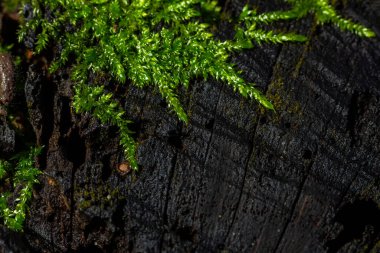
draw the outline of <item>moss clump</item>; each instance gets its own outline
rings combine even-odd
[[[240,15],[230,22],[235,22],[235,36],[232,40],[221,41],[214,37],[210,24],[200,20],[211,20],[206,17],[221,17],[216,1],[204,0],[52,0],[21,0],[24,4],[24,22],[19,33],[21,41],[32,33],[36,33],[35,52],[41,52],[50,43],[58,45],[58,56],[49,69],[54,71],[63,66],[71,63],[75,94],[73,105],[77,112],[92,112],[94,116],[104,122],[110,122],[120,127],[120,142],[132,167],[137,170],[135,154],[136,146],[128,126],[129,121],[125,119],[124,111],[106,90],[105,84],[94,81],[101,79],[96,77],[107,75],[116,83],[130,83],[138,87],[153,86],[159,91],[171,110],[184,122],[188,122],[188,117],[178,98],[177,91],[180,86],[188,87],[192,79],[199,77],[217,79],[229,85],[244,97],[253,98],[268,109],[273,109],[272,103],[252,84],[248,83],[240,76],[239,72],[229,60],[231,53],[252,47],[256,44],[268,43],[301,42],[305,41],[307,37],[293,33],[277,33],[271,30],[265,30],[265,25],[281,20],[288,20],[301,18],[312,13],[320,24],[331,22],[343,30],[347,30],[364,37],[375,36],[371,30],[338,15],[328,0],[288,0],[291,9],[259,14],[245,5]]]
[[[104,209],[105,206],[111,206],[114,201],[120,200],[119,193],[120,189],[117,187],[112,187],[106,184],[98,184],[87,182],[84,186],[80,187],[76,187],[75,199],[78,204],[78,209],[84,210],[92,206],[100,206],[101,209]]]
[[[10,162],[0,160],[0,179],[1,183],[0,194],[0,217],[2,217],[5,225],[9,228],[16,231],[21,231],[22,229],[26,214],[28,201],[31,199],[33,185],[38,182],[37,177],[42,172],[35,167],[35,157],[39,155],[42,148],[31,148],[30,153],[21,153],[13,158]],[[13,161],[17,160],[17,162]]]

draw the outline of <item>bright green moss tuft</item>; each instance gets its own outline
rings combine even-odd
[[[221,15],[216,1],[206,0],[55,0],[23,0],[32,9],[32,13],[26,18],[19,33],[21,41],[32,31],[37,32],[35,47],[36,52],[41,52],[49,43],[60,46],[59,57],[52,64],[49,70],[54,71],[63,66],[71,63],[75,94],[73,105],[78,112],[90,112],[103,122],[109,122],[118,126],[120,130],[120,143],[124,148],[126,156],[134,169],[138,169],[135,155],[136,145],[131,136],[128,126],[129,121],[125,119],[123,110],[119,104],[112,99],[112,94],[104,92],[104,84],[90,82],[88,77],[109,75],[114,81],[122,84],[128,81],[138,87],[153,86],[159,91],[171,110],[184,122],[188,122],[188,117],[178,97],[177,92],[180,86],[188,87],[191,80],[197,77],[212,78],[224,82],[245,97],[254,99],[268,109],[274,109],[272,103],[252,84],[246,82],[230,60],[231,53],[265,43],[302,42],[306,40],[305,36],[293,33],[278,33],[263,28],[267,24],[281,20],[299,19],[309,14],[315,15],[316,20],[321,24],[329,22],[337,25],[340,29],[350,31],[364,37],[371,37],[375,34],[369,29],[339,16],[327,0],[287,0],[293,8],[267,13],[258,13],[245,6],[240,15],[235,21],[236,33],[233,39],[221,42],[212,34],[208,24],[200,20],[212,20]]]
[[[32,196],[32,189],[34,184],[38,182],[37,177],[42,172],[35,167],[35,159],[40,153],[42,148],[31,148],[30,153],[22,153],[16,156],[9,162],[0,160],[0,180],[2,183],[0,194],[0,217],[3,219],[4,225],[13,230],[18,231],[22,230],[24,221],[26,216],[27,205]],[[4,191],[7,184],[11,184],[9,188],[13,190],[8,191]],[[15,164],[12,162],[16,160]]]

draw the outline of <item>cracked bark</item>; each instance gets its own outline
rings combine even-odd
[[[125,108],[129,119],[134,121],[133,129],[139,143],[138,156],[140,167],[139,172],[125,176],[118,174],[116,167],[123,159],[118,142],[117,128],[107,125],[101,125],[88,115],[73,115],[68,104],[72,93],[68,76],[60,72],[51,81],[34,67],[29,70],[26,98],[33,102],[30,111],[31,122],[40,143],[46,144],[45,154],[40,161],[44,174],[32,205],[23,240],[32,252],[117,252],[365,252],[376,252],[380,236],[379,211],[374,207],[380,203],[379,185],[380,169],[380,91],[379,87],[380,51],[380,12],[372,7],[371,1],[353,1],[340,8],[342,14],[367,24],[377,32],[378,38],[362,39],[328,25],[317,29],[311,19],[294,22],[291,27],[311,36],[309,45],[291,44],[280,46],[268,45],[240,53],[233,60],[244,72],[244,79],[257,84],[275,104],[277,113],[261,112],[255,102],[244,100],[225,86],[212,80],[194,82],[181,101],[187,101],[190,124],[182,127],[160,97],[149,89],[141,90],[128,86],[120,96],[125,96]],[[224,3],[233,14],[245,3],[232,0]],[[273,1],[257,1],[260,9],[273,8]],[[12,235],[6,234],[3,239],[12,249]]]

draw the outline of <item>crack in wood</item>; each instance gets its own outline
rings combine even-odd
[[[235,222],[239,207],[241,203],[242,197],[244,193],[244,189],[246,180],[246,176],[248,171],[249,162],[253,153],[254,149],[254,144],[252,143],[249,148],[249,150],[246,162],[244,168],[244,172],[241,186],[239,190],[239,195],[238,200],[236,204],[236,207],[233,213],[231,222],[228,227],[226,235],[224,239],[225,242],[228,238],[231,232],[233,226]],[[257,132],[258,128],[260,124],[260,116],[257,122],[258,122],[255,128],[254,134],[253,135],[253,139],[254,139]]]
[[[208,160],[208,156],[210,149],[211,144],[214,134],[214,133],[216,121],[215,119],[211,128],[210,136],[207,142],[205,154],[205,160],[203,164],[203,168],[206,168],[206,164]],[[203,183],[203,175],[202,177],[201,175],[199,184],[197,186],[196,192],[198,192],[196,202],[195,200],[196,205],[197,206],[193,209],[196,210],[198,209],[200,205],[199,201],[201,194],[199,188]],[[217,102],[213,111],[213,114],[216,115],[217,110],[220,104],[221,98],[222,97],[221,95],[224,90],[224,86],[220,88],[218,94],[218,98]],[[202,231],[202,225],[201,223],[199,230]]]
[[[175,153],[174,157],[172,159],[172,163],[170,168],[169,171],[168,183],[165,195],[166,199],[165,198],[165,203],[163,212],[163,216],[162,220],[163,228],[162,226],[163,231],[161,232],[161,236],[159,244],[159,252],[163,252],[163,247],[165,236],[169,229],[166,227],[168,224],[168,213],[167,215],[169,200],[169,195],[174,174],[175,167],[177,163],[178,153]]]
[[[281,231],[280,236],[273,251],[275,253],[277,252],[281,243],[283,239],[287,229],[291,221],[296,209],[298,203],[304,188],[306,182],[311,170],[312,166],[314,165],[315,159],[313,159],[308,166],[304,177],[303,177],[298,190],[295,198],[292,204],[290,209],[290,213],[287,218],[282,230]]]

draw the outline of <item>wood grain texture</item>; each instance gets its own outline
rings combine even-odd
[[[277,252],[343,252],[347,253],[378,252],[380,236],[380,132],[380,12],[372,1],[338,1],[337,6],[342,14],[369,26],[378,34],[375,39],[362,39],[328,25],[319,28],[310,18],[279,27],[300,31],[311,39],[307,44],[268,45],[235,55],[233,60],[244,72],[244,78],[260,87],[273,102],[277,113],[259,110],[256,102],[244,100],[225,85],[211,80],[195,80],[189,90],[182,92],[181,98],[190,117],[190,123],[184,126],[168,110],[156,91],[129,87],[118,87],[118,92],[130,119],[134,121],[133,129],[139,143],[138,154],[140,172],[121,176],[116,167],[123,161],[116,128],[100,124],[88,115],[74,115],[70,108],[71,91],[69,77],[63,72],[56,75],[54,80],[49,80],[35,69],[30,69],[27,81],[26,95],[30,102],[31,120],[39,141],[47,146],[42,162],[45,175],[33,201],[24,241],[34,252]],[[233,15],[244,3],[230,0],[224,5]],[[273,1],[254,1],[262,10],[274,8]]]

